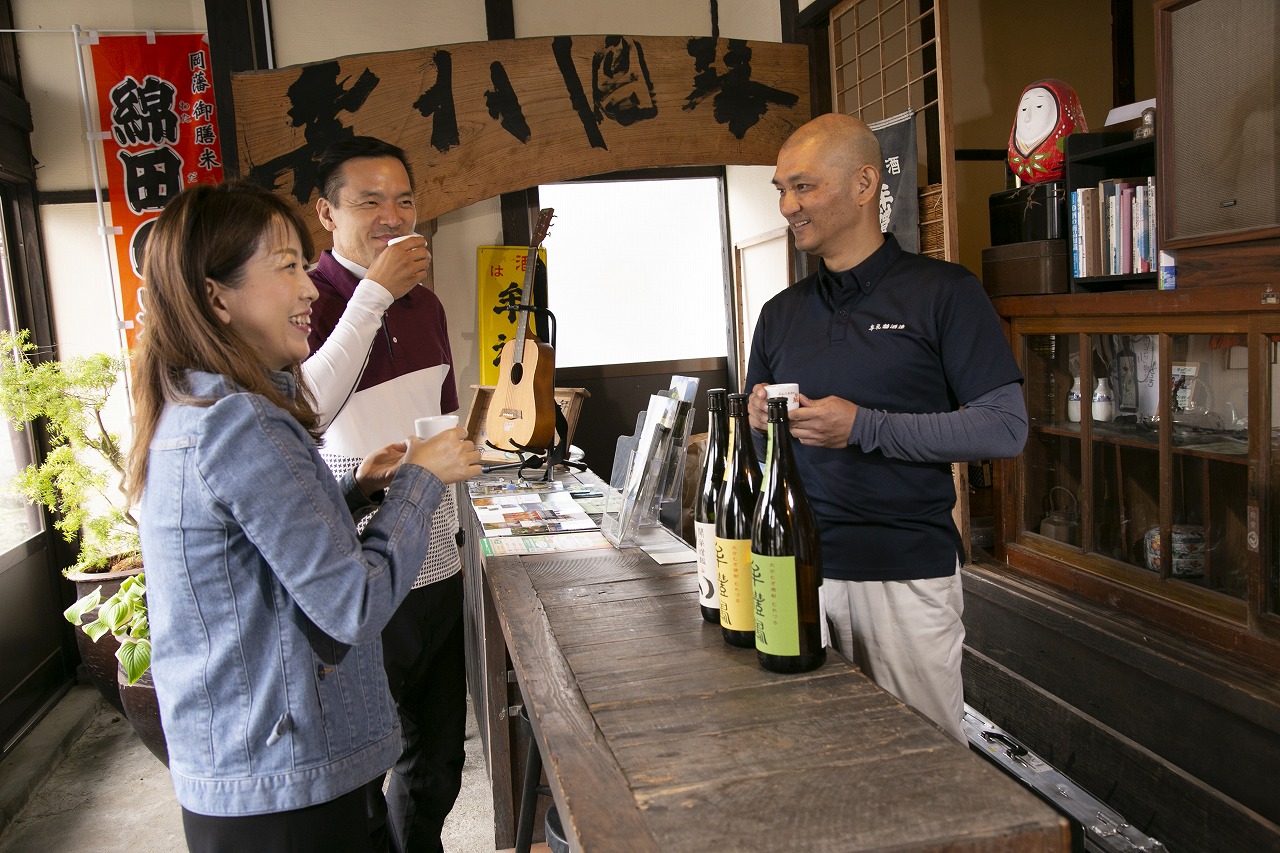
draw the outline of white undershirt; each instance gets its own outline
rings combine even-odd
[[[370,388],[353,392],[363,372],[367,357],[384,315],[395,300],[390,292],[367,276],[367,269],[333,251],[333,258],[360,280],[330,337],[302,364],[303,377],[312,391],[325,432],[321,454],[336,477],[354,469],[367,454],[401,440],[412,434],[415,418],[446,413],[439,412],[441,388],[451,369],[445,364],[415,371]],[[458,526],[454,490],[447,487],[438,509],[433,513],[431,543],[415,588],[453,575],[461,568],[454,536]]]

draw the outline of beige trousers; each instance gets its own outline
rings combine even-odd
[[[948,577],[905,581],[847,581],[824,579],[823,592],[827,614],[833,626],[832,645],[877,684],[926,716],[963,744],[967,741],[961,724],[964,700],[961,672],[962,646],[965,633],[962,621],[963,599],[958,562],[956,573]]]

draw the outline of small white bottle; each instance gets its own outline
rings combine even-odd
[[[1113,419],[1114,405],[1112,390],[1106,377],[1100,377],[1092,396],[1092,416],[1094,421],[1109,422]]]
[[[1066,411],[1068,422],[1077,423],[1081,420],[1081,403],[1082,397],[1079,376],[1075,376],[1073,383],[1067,395]]]

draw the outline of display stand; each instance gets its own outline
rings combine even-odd
[[[518,461],[498,464],[481,466],[484,473],[515,468],[519,477],[529,479],[536,479],[525,474],[527,469],[534,470],[542,469],[542,474],[537,479],[547,482],[551,481],[553,467],[560,465],[585,472],[588,468],[584,463],[568,459],[568,424],[560,405],[553,400],[556,422],[551,442],[545,449],[517,448]],[[556,322],[554,314],[547,308],[531,305],[517,305],[513,310],[531,312],[544,322],[548,330],[548,342],[554,351],[556,339]],[[486,439],[485,443],[492,448],[502,450],[490,442]],[[553,365],[551,388],[555,388]]]
[[[634,545],[639,528],[657,524],[660,504],[678,499],[686,452],[694,418],[693,402],[698,380],[689,377],[675,376],[669,392],[651,396],[648,410],[638,414],[634,434],[619,438],[601,525],[602,534],[617,547]]]

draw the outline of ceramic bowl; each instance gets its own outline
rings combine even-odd
[[[1172,567],[1172,575],[1176,577],[1201,577],[1204,573],[1205,553],[1205,540],[1203,527],[1198,525],[1174,525],[1171,534],[1173,552]],[[1146,563],[1148,569],[1159,572],[1160,568],[1161,552],[1160,530],[1157,525],[1147,531],[1144,538]]]

